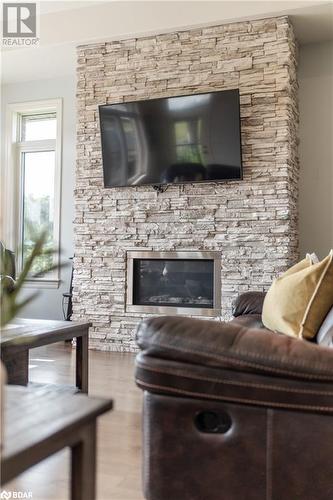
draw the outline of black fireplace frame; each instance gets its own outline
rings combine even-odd
[[[126,298],[126,312],[137,313],[170,314],[176,314],[194,316],[201,316],[216,317],[221,315],[221,257],[220,252],[212,251],[176,251],[172,252],[166,251],[127,251],[127,275]],[[182,259],[187,260],[191,259],[196,260],[213,260],[214,264],[214,299],[213,308],[185,307],[176,306],[140,305],[133,304],[133,289],[134,259]]]

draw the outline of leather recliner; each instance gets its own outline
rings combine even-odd
[[[249,293],[240,296],[235,307],[233,320],[229,322],[206,321],[177,317],[161,317],[144,320],[138,327],[137,340],[141,350],[136,359],[136,382],[144,391],[143,428],[143,480],[145,497],[149,500],[333,500],[333,350],[304,340],[299,340],[271,332],[263,327],[261,316],[264,293]]]

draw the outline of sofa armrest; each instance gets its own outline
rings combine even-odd
[[[264,292],[246,292],[239,295],[235,301],[233,305],[233,311],[232,311],[234,318],[242,315],[257,314],[261,315],[262,313],[263,304],[266,293]]]
[[[175,317],[160,317],[143,321],[138,327],[137,336],[138,343],[143,352],[137,357],[136,376],[138,385],[144,389],[154,392],[192,397],[237,401],[247,404],[257,404],[273,407],[293,408],[308,411],[333,412],[333,350],[319,346],[304,340],[294,339],[262,329],[247,328],[234,322],[228,323],[213,321],[206,321]]]

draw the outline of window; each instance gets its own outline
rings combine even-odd
[[[175,131],[176,153],[177,161],[181,163],[187,162],[196,163],[202,163],[202,158],[201,145],[198,140],[201,136],[201,120],[190,120],[188,121],[177,121],[174,125]]]
[[[32,273],[42,273],[45,268],[55,264],[55,270],[47,273],[41,274],[36,281],[42,285],[48,284],[57,286],[59,277],[58,265],[59,261],[60,188],[61,166],[61,100],[54,100],[10,106],[10,115],[12,136],[10,142],[8,164],[12,171],[12,190],[13,194],[12,221],[17,230],[12,236],[16,250],[18,271],[20,271],[31,252],[35,239],[43,232],[47,233],[45,249],[54,249],[55,253],[42,256],[35,261]]]

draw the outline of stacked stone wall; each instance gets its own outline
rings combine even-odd
[[[75,226],[74,319],[91,320],[90,347],[99,349],[121,351],[135,351],[135,327],[143,314],[126,313],[126,250],[212,250],[221,252],[222,320],[230,318],[232,301],[239,292],[266,289],[276,275],[283,271],[298,258],[298,169],[297,142],[298,117],[297,96],[297,48],[292,27],[287,17],[274,18],[187,30],[152,36],[93,44],[78,47],[77,88],[78,123],[77,128],[77,156],[75,202],[76,207]],[[162,194],[149,187],[107,189],[103,187],[103,180],[98,107],[103,104],[198,93],[236,88],[240,90],[243,170],[243,180],[217,183],[188,184],[171,186]]]

